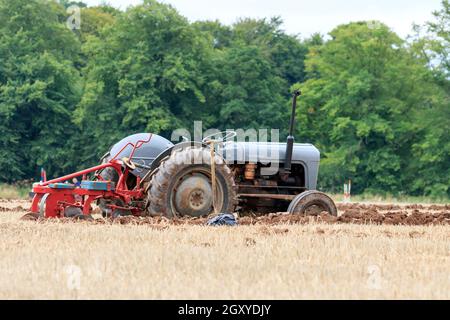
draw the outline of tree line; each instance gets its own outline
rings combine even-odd
[[[39,176],[40,167],[44,166],[52,177],[97,163],[110,146],[127,135],[139,132],[152,132],[168,137],[174,129],[181,127],[192,128],[194,120],[203,120],[203,128],[278,128],[283,136],[287,134],[291,92],[299,87],[302,91],[297,115],[296,142],[313,142],[322,152],[319,188],[328,191],[340,191],[345,179],[352,179],[354,192],[388,193],[445,197],[450,196],[450,26],[450,3],[445,0],[430,22],[413,28],[411,36],[403,40],[387,26],[377,21],[353,22],[338,26],[326,36],[318,34],[305,38],[285,33],[280,18],[239,20],[231,26],[215,21],[190,22],[171,6],[151,0],[123,11],[108,5],[89,7],[81,2],[38,0],[0,0],[0,182],[12,182]],[[67,22],[72,14],[65,9],[74,4],[80,7],[80,29],[68,29]]]

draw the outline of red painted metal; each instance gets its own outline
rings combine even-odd
[[[111,200],[113,204],[115,200],[120,200],[127,205],[120,208],[130,210],[134,215],[139,215],[143,208],[129,206],[130,202],[134,200],[138,201],[143,199],[145,194],[144,190],[141,186],[139,177],[137,177],[136,188],[129,190],[126,182],[131,169],[124,165],[122,161],[115,158],[130,144],[133,148],[129,158],[132,159],[136,150],[146,143],[151,141],[152,133],[147,140],[140,140],[135,143],[130,142],[126,145],[107,163],[96,166],[64,176],[34,185],[33,189],[34,195],[31,207],[32,213],[40,213],[41,209],[44,217],[51,218],[64,217],[64,209],[71,206],[81,208],[85,216],[92,212],[91,203],[101,198]],[[88,174],[102,170],[111,167],[118,173],[119,178],[114,191],[89,190],[80,188],[70,189],[58,189],[50,188],[49,185],[55,183],[61,183],[82,176],[84,181]],[[97,173],[95,179],[103,180]],[[110,204],[111,209],[120,207]],[[41,203],[44,198],[45,195],[45,203]]]
[[[114,167],[117,172],[116,166],[111,162],[109,162],[104,164],[100,165],[87,169],[77,172],[61,177],[55,179],[49,180],[43,183],[42,182],[42,186],[48,186],[49,184],[68,181],[74,178],[82,176],[86,174],[110,167]],[[121,167],[121,164],[118,165]]]
[[[135,145],[131,142],[129,142],[111,159],[114,160],[115,160],[118,155],[130,145],[134,146],[133,147],[133,149],[131,153],[130,154],[130,160],[133,158],[135,150],[139,148],[145,143],[151,142],[150,141],[153,135],[151,134],[149,134],[149,138],[146,140],[138,140]]]

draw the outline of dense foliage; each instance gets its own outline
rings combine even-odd
[[[313,142],[322,152],[320,187],[325,190],[340,190],[344,180],[351,178],[356,192],[401,193],[415,195],[448,196],[450,192],[450,138],[449,0],[444,0],[433,21],[415,28],[416,35],[402,40],[386,26],[377,22],[356,22],[338,26],[326,37],[319,35],[304,39],[284,33],[281,19],[241,19],[230,27],[213,20],[191,23],[170,6],[150,0],[122,12],[110,6],[87,7],[82,2],[39,0],[0,0],[0,183],[36,177],[42,165],[53,176],[95,163],[111,144],[131,133],[147,131],[169,137],[174,129],[184,127],[193,131],[193,120],[202,120],[204,129],[277,128],[285,136],[289,114],[290,91],[299,87],[303,91],[298,112],[297,141]],[[71,30],[65,25],[74,3],[81,8],[81,29]]]

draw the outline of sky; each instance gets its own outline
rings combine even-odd
[[[179,13],[186,17],[191,21],[202,20],[218,20],[226,24],[231,24],[241,17],[268,18],[275,16],[281,16],[284,22],[283,28],[287,33],[307,37],[316,32],[326,34],[338,25],[352,21],[371,20],[378,20],[383,22],[402,37],[412,33],[412,23],[422,24],[432,18],[432,12],[439,9],[441,0],[159,0],[162,2],[170,4],[177,9]],[[106,0],[108,4],[125,9],[130,5],[142,4],[142,0]],[[82,0],[87,4],[92,5],[101,4],[104,0]]]

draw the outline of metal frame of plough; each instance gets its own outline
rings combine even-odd
[[[129,190],[126,182],[129,174],[135,164],[131,161],[136,149],[138,149],[144,144],[150,142],[153,134],[149,134],[148,140],[139,140],[135,143],[129,142],[110,160],[106,163],[51,180],[42,182],[33,186],[34,195],[31,208],[31,213],[39,213],[40,217],[51,218],[64,217],[65,209],[69,207],[81,208],[83,215],[89,215],[92,209],[90,204],[100,199],[110,199],[112,203],[107,205],[112,209],[122,209],[131,211],[134,214],[139,214],[143,208],[133,207],[122,207],[113,204],[115,200],[120,200],[127,205],[133,199],[142,199],[145,192],[141,185],[141,180],[138,176],[136,185],[133,189]],[[109,190],[91,190],[79,187],[73,188],[51,188],[50,185],[66,182],[68,180],[79,177],[83,177],[82,180],[86,180],[87,175],[94,172],[95,179],[98,181],[105,181],[99,174],[100,171],[110,167],[117,172],[119,178],[114,188],[109,188]],[[124,158],[120,160],[116,159],[121,152],[130,145],[133,148],[129,158]],[[77,194],[80,200],[77,202]]]

